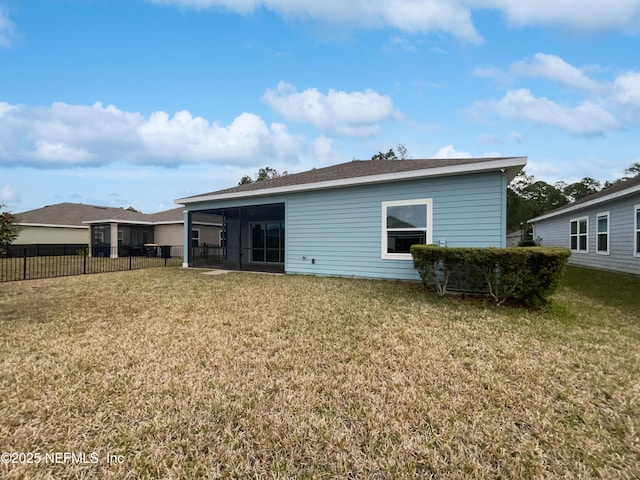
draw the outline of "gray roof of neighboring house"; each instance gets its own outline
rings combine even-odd
[[[182,207],[172,209],[152,214],[147,215],[148,221],[155,222],[184,222],[184,208]]]
[[[500,161],[513,161],[509,167],[515,175],[526,163],[526,157],[493,157],[489,158],[430,159],[390,160],[356,160],[322,168],[316,168],[306,171],[248,184],[240,185],[217,191],[177,199],[175,203],[191,203],[200,198],[222,195],[248,193],[254,192],[262,194],[267,190],[306,185],[320,184],[324,182],[333,182],[342,180],[357,179],[364,177],[372,177],[416,171],[423,171],[433,169],[443,169],[449,167],[470,167],[476,165],[481,168],[483,164],[494,164]]]
[[[64,202],[16,214],[19,223],[24,224],[47,225],[86,226],[86,222],[91,222],[113,220],[131,223],[142,223],[176,221],[183,221],[183,208],[177,208],[153,214],[146,214],[138,212],[132,212],[122,208],[106,207],[74,203]]]
[[[592,205],[612,200],[636,192],[640,192],[640,175],[627,180],[619,182],[592,194],[547,213],[529,220],[529,222],[533,222],[553,217]]]

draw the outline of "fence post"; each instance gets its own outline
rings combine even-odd
[[[83,274],[86,274],[87,266],[88,246],[88,245],[84,247],[83,252]]]
[[[26,280],[27,278],[27,249],[25,246],[23,249],[23,280]]]
[[[130,250],[129,253],[129,270],[132,270],[132,256]]]

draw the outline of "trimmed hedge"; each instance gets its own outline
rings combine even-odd
[[[498,306],[509,300],[528,306],[537,306],[547,303],[549,297],[557,288],[563,271],[571,252],[567,248],[557,247],[467,248],[451,247],[440,247],[433,245],[412,245],[411,250],[415,267],[418,271],[425,286],[434,286],[438,294],[443,296],[451,292],[450,281],[460,271],[468,272],[473,270],[481,280],[483,293],[488,294]],[[477,287],[472,290],[463,284],[462,289],[458,286],[455,290],[478,293]]]

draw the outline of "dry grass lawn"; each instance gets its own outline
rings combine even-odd
[[[194,270],[166,268],[0,284],[0,451],[12,453],[0,465],[0,477],[9,479],[112,478],[392,479],[573,478],[631,479],[640,477],[640,326],[635,305],[608,305],[577,288],[563,287],[547,310],[530,312],[435,297],[410,284],[344,279],[235,273],[210,277]],[[6,460],[28,460],[39,463],[11,463]]]

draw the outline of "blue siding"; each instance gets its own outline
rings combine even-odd
[[[634,206],[640,204],[640,194],[633,194],[596,205],[583,208],[555,217],[535,222],[535,237],[542,237],[541,245],[570,247],[570,221],[575,218],[588,217],[588,253],[573,252],[568,262],[574,265],[640,275],[640,257],[634,255]],[[609,255],[596,253],[597,224],[596,215],[609,211]]]
[[[433,242],[446,241],[446,246],[504,246],[504,206],[506,191],[501,173],[487,173],[382,184],[292,194],[288,197],[286,215],[286,272],[415,280],[420,279],[410,260],[390,260],[381,258],[381,205],[383,201],[433,198]]]

